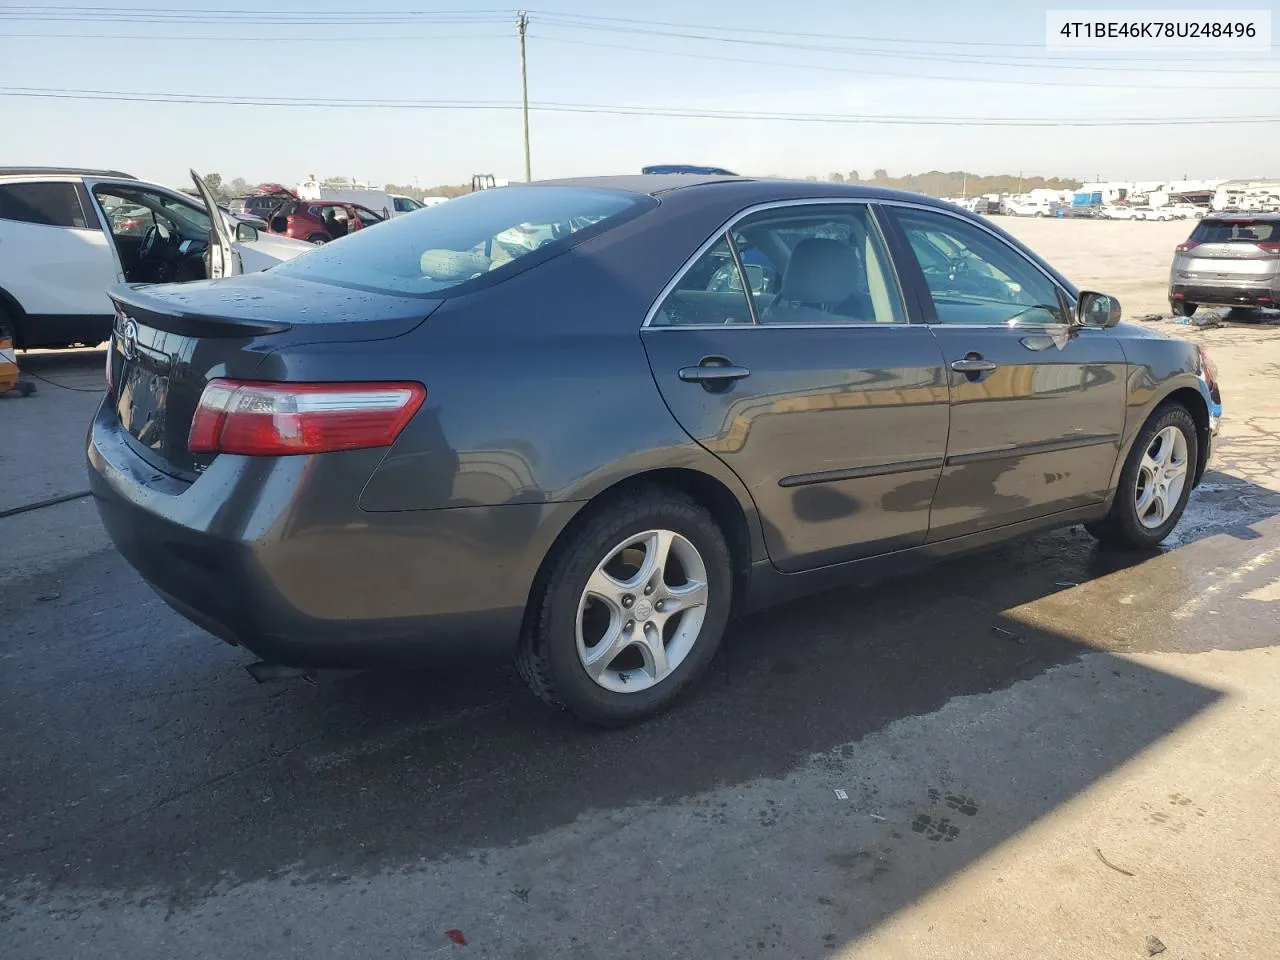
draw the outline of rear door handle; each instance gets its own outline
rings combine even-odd
[[[988,372],[997,369],[997,364],[977,356],[971,356],[951,362],[951,370],[968,374]]]
[[[744,367],[733,365],[723,358],[715,357],[703,358],[699,365],[680,368],[677,375],[683,382],[698,383],[711,383],[733,381],[745,378],[750,375],[750,370]]]

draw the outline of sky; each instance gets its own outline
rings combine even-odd
[[[1062,120],[1280,117],[1280,57],[1275,53],[1076,53],[1045,49],[1045,5],[1009,0],[867,2],[863,0],[741,0],[729,7],[719,0],[540,0],[528,11],[527,64],[533,178],[633,172],[652,162],[712,163],[745,174],[825,177],[832,171],[901,175],[934,169],[1114,180],[1280,176],[1280,123],[1070,126]],[[333,0],[185,0],[31,4],[0,0],[0,163],[108,167],[176,186],[187,182],[187,170],[293,184],[311,175],[352,177],[377,185],[462,183],[481,172],[516,181],[524,176],[516,13],[496,0],[367,0],[359,5]],[[1280,6],[1256,1],[1231,6],[1270,10],[1278,30]],[[775,119],[768,114],[829,116],[841,122]],[[978,125],[972,121],[1037,121],[1039,126]],[[1088,9],[1129,9],[1135,5],[1092,2]],[[847,122],[866,116],[895,118],[897,123]]]

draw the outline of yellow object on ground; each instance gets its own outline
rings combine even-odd
[[[16,351],[11,337],[8,333],[0,332],[0,397],[17,389],[24,397],[32,392],[30,384],[19,382],[19,372],[17,364]]]

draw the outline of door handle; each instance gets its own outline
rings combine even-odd
[[[951,362],[951,370],[968,374],[975,374],[993,371],[998,365],[977,355],[971,355]]]
[[[725,358],[719,357],[705,357],[698,365],[679,368],[678,377],[685,382],[715,385],[742,379],[750,375],[749,369],[734,365]]]

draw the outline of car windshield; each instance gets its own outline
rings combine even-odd
[[[1244,219],[1226,221],[1222,220],[1202,220],[1193,231],[1191,239],[1199,243],[1264,242],[1276,239],[1276,222]]]
[[[274,268],[279,274],[374,291],[429,296],[492,273],[513,273],[512,263],[550,244],[562,249],[581,231],[601,232],[657,204],[651,197],[603,189],[560,186],[516,187],[476,192],[382,224],[376,230],[360,231],[339,243],[322,247]]]

